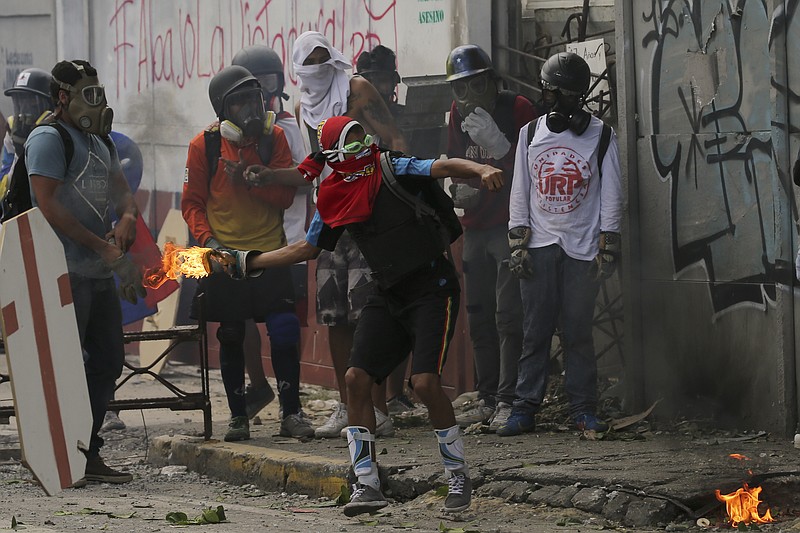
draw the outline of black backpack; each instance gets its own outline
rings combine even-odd
[[[0,222],[4,222],[32,208],[28,171],[26,167],[24,149],[17,149],[16,160],[13,166],[13,170],[8,179],[9,181],[7,191],[2,200],[2,215]],[[73,140],[63,125],[57,122],[39,124],[35,127],[43,127],[47,126],[55,128],[60,135],[64,146],[66,166],[70,165],[74,152]]]
[[[397,182],[390,158],[390,152],[383,152],[380,157],[381,161],[382,180],[392,194],[415,210],[417,219],[428,217],[438,226],[446,247],[457,240],[463,233],[463,229],[454,209],[452,198],[444,191],[436,180],[426,180],[427,187],[422,191],[424,198],[411,194],[407,189]]]

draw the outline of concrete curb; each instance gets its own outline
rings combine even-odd
[[[181,436],[160,436],[152,440],[148,452],[149,462],[156,466],[183,465],[192,470],[212,478],[236,484],[253,484],[266,491],[308,494],[315,497],[336,497],[340,492],[342,486],[348,486],[347,475],[350,461],[333,459],[306,454],[242,444],[230,444],[215,440],[206,441],[201,438]]]

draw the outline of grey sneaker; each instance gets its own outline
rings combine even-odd
[[[388,503],[380,491],[370,486],[366,485],[354,484],[350,502],[344,506],[343,511],[346,516],[351,517],[364,513],[373,513],[387,506]]]
[[[315,430],[309,423],[305,417],[298,413],[286,416],[282,421],[280,428],[280,436],[300,438],[305,437],[315,437]]]
[[[105,414],[103,423],[101,427],[101,431],[121,430],[126,429],[125,423],[121,420],[116,412],[112,411],[107,411]]]
[[[461,414],[456,416],[456,422],[462,429],[476,423],[487,423],[494,413],[496,408],[486,405],[484,400],[480,400],[476,406],[470,409],[465,411]]]
[[[99,455],[92,458],[87,459],[84,478],[85,481],[101,482],[117,484],[130,482],[133,478],[132,474],[115,470],[107,466]],[[80,481],[73,485],[77,485]]]
[[[246,416],[240,416],[238,417],[233,417],[229,423],[227,432],[224,437],[224,441],[229,442],[248,440],[250,439],[249,421]]]
[[[343,403],[339,402],[327,421],[322,426],[318,427],[314,430],[314,436],[317,438],[336,438],[348,424],[347,406]]]
[[[471,479],[463,473],[457,473],[449,478],[448,482],[449,488],[443,509],[444,512],[458,512],[466,510],[470,506],[472,487]]]
[[[489,425],[489,431],[494,433],[507,422],[512,410],[512,406],[504,402],[499,402]]]
[[[246,411],[248,419],[252,419],[254,417],[265,407],[275,399],[275,393],[271,386],[267,383],[265,387],[252,387],[252,385],[247,385],[245,392]]]

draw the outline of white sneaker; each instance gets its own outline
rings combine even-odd
[[[512,406],[504,402],[499,402],[489,425],[489,431],[493,433],[495,432],[507,422],[512,410]]]
[[[383,413],[383,412],[376,408],[375,410],[376,424],[376,437],[394,437],[395,431],[391,417]]]
[[[392,437],[396,433],[391,419],[388,415],[383,414],[379,409],[375,408],[376,427],[375,436],[378,437]],[[347,432],[346,427],[341,430],[340,435],[343,438],[347,439]]]
[[[314,434],[315,438],[334,438],[347,427],[348,423],[347,405],[340,402],[337,405],[327,421],[321,426],[316,428]]]

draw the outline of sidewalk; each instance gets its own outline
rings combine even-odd
[[[492,496],[527,505],[575,508],[630,526],[653,526],[672,522],[691,523],[704,514],[714,523],[724,519],[724,510],[713,495],[716,488],[727,494],[741,487],[743,482],[764,487],[760,498],[768,504],[776,518],[789,519],[800,507],[800,468],[797,464],[800,453],[789,440],[758,433],[736,435],[682,424],[683,433],[662,431],[620,432],[612,439],[586,440],[579,431],[544,431],[506,439],[485,433],[468,433],[464,439],[477,499]],[[202,413],[198,411],[173,412],[165,410],[124,411],[120,414],[130,429],[106,433],[108,454],[131,454],[131,446],[147,447],[147,461],[156,465],[183,465],[206,476],[237,484],[250,484],[264,490],[336,498],[347,481],[349,462],[345,439],[299,440],[278,436],[279,427],[276,401],[263,410],[251,428],[252,439],[241,443],[222,443],[228,415],[218,371],[210,372],[214,427],[212,441],[202,439]],[[405,503],[444,484],[443,470],[432,431],[422,415],[395,419],[396,436],[375,441],[386,497]],[[333,403],[334,391],[305,386],[301,400],[316,425],[324,423]],[[167,365],[164,375],[189,389],[198,376],[195,367]],[[118,392],[118,398],[148,396],[159,384],[143,378]],[[0,425],[0,448],[13,448],[15,427]],[[746,461],[729,458],[732,453],[745,455]],[[145,429],[144,438],[136,442],[133,437],[142,433],[138,428]]]

